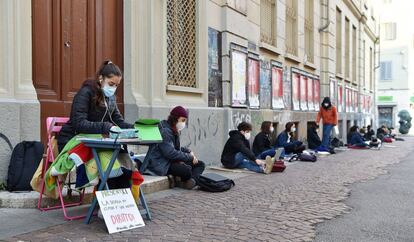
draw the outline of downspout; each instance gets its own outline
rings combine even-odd
[[[327,18],[327,22],[317,30],[320,32],[321,32],[325,30],[329,27],[330,23],[329,7],[329,0],[326,0],[327,4],[326,11]]]

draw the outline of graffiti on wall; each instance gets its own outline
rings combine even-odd
[[[188,125],[188,129],[185,133],[185,143],[181,146],[187,147],[192,146],[196,146],[202,141],[214,138],[218,135],[219,127],[219,120],[215,114],[210,114],[205,118],[199,117],[191,120]]]

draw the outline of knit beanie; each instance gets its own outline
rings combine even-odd
[[[188,113],[186,109],[184,107],[180,106],[177,106],[173,108],[170,113],[172,115],[179,118],[180,117],[188,118]]]

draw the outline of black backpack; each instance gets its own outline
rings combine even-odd
[[[43,144],[37,141],[23,141],[16,145],[12,153],[8,170],[7,187],[7,191],[30,191],[32,190],[30,182],[43,156],[44,147]]]
[[[299,154],[293,155],[289,160],[289,162],[291,162],[295,160],[298,161],[315,162],[317,161],[317,156],[314,154],[301,153]]]
[[[199,176],[198,180],[198,184],[201,190],[207,191],[210,192],[223,192],[228,190],[234,186],[236,186],[235,185],[234,181],[226,177],[213,173],[206,173]]]

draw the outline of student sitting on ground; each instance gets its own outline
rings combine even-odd
[[[317,149],[321,144],[321,140],[318,134],[317,129],[318,131],[318,126],[315,122],[311,122],[308,128],[307,132],[308,148],[311,149]]]
[[[263,121],[261,127],[261,132],[258,133],[255,138],[253,144],[253,152],[256,156],[258,159],[262,159],[262,160],[266,158],[266,156],[271,156],[272,158],[275,154],[275,150],[271,145],[270,134],[275,131],[274,130],[273,125],[270,121]]]
[[[251,133],[252,128],[251,124],[246,122],[242,122],[237,126],[237,130],[233,130],[229,132],[229,136],[230,136],[225,145],[221,157],[221,161],[224,167],[229,169],[240,168],[245,168],[251,171],[268,174],[272,171],[274,160],[269,156],[266,157],[266,161],[261,159],[257,159],[254,153],[250,150],[250,146],[249,141]]]
[[[296,128],[294,123],[292,122],[288,122],[285,126],[285,130],[280,133],[277,138],[275,146],[277,148],[284,148],[284,153],[281,155],[285,155],[293,153],[301,153],[305,148],[305,147],[301,141],[296,140],[295,136]]]
[[[368,145],[365,141],[363,137],[360,133],[359,131],[359,127],[355,125],[356,126],[351,127],[350,132],[350,145],[356,147],[367,147]]]
[[[374,137],[375,133],[373,129],[372,129],[371,125],[368,125],[366,131],[365,135],[364,136],[365,140],[371,140],[372,138],[373,135]]]
[[[181,178],[181,183],[177,184],[180,186],[187,189],[192,189],[196,184],[199,177],[205,169],[205,164],[201,161],[199,161],[193,152],[186,148],[180,146],[180,132],[185,128],[188,117],[187,110],[180,106],[177,106],[171,110],[168,120],[164,120],[158,125],[163,139],[162,143],[156,145],[156,146],[150,155],[150,162],[148,168],[148,170],[160,176],[171,175],[176,176]]]

